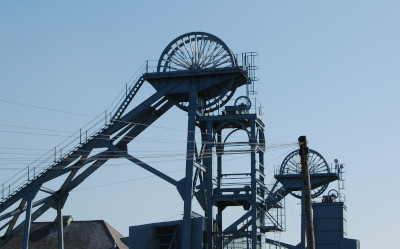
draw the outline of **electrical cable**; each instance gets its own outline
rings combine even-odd
[[[180,143],[195,142],[197,141],[177,140],[168,139],[152,138],[137,138],[137,136],[122,136],[124,137],[120,140],[123,141],[129,141],[135,139],[135,141],[147,142],[168,143]],[[71,136],[42,133],[21,132],[8,131],[4,131],[0,130],[0,133],[16,133],[28,135],[50,136],[53,137],[67,137],[67,138],[71,137]],[[94,140],[110,140],[107,138],[91,138]],[[213,144],[217,144],[226,145],[226,143],[220,142],[221,143],[215,142],[213,142]],[[260,144],[257,142],[253,143],[245,143],[248,144]],[[105,134],[101,134],[100,132],[99,136],[103,135],[107,135]],[[297,143],[290,143],[293,144],[299,144]],[[77,140],[80,137],[76,137]]]
[[[168,153],[160,154],[135,154],[135,158],[153,158],[174,157],[178,156],[181,157],[187,156],[188,157],[193,156],[193,151],[189,153],[170,153],[174,151],[165,151]],[[252,151],[258,151],[257,147],[253,150],[252,149],[238,150],[225,150],[222,155],[243,154],[247,153],[251,153]],[[9,157],[7,158],[1,158],[1,160],[20,161],[25,161],[30,162],[34,160],[38,158],[29,158],[25,157],[25,158],[18,157],[12,158],[14,157]],[[296,145],[294,145],[288,144],[290,145],[277,146],[271,147],[266,149],[265,152],[271,152],[277,150],[278,150],[289,147],[292,147]],[[20,153],[0,153],[0,154],[13,155],[11,154],[18,155],[40,155],[42,154]],[[121,158],[120,156],[117,156],[113,157],[103,157],[96,160],[101,160],[116,159]],[[221,152],[212,151],[213,154],[216,155]],[[48,160],[47,158],[42,161],[37,161],[40,162],[47,162]],[[74,159],[70,159],[70,161],[75,161],[76,159],[75,157]],[[63,161],[68,161],[66,157]],[[196,155],[196,151],[194,151],[194,155]],[[199,157],[201,159],[206,157]],[[2,164],[0,164],[1,165],[8,164],[6,163]],[[278,158],[281,157],[280,155]],[[276,160],[277,158],[273,159]]]
[[[78,113],[73,112],[65,111],[60,110],[51,108],[38,106],[34,105],[26,104],[13,101],[6,100],[0,99],[0,102],[3,102],[18,105],[27,107],[40,109],[48,111],[58,112],[68,114],[80,116],[87,117],[92,117],[90,118],[96,117],[90,115]]]
[[[3,100],[0,99],[0,101],[10,103],[26,106],[31,107],[39,108],[39,109],[55,111],[63,113],[71,114],[75,114],[88,117],[95,118],[101,117],[104,114],[102,113],[97,116],[95,116],[84,114],[75,113],[66,111],[58,110],[46,107],[40,107],[27,104],[20,103],[11,101]],[[170,130],[183,131],[187,132],[186,131],[185,129],[180,129],[162,126],[160,126],[145,124],[141,123],[133,122],[118,120],[112,120],[112,122],[118,122],[127,124],[131,124],[141,126],[149,126],[157,128]],[[50,129],[31,128],[18,126],[21,128],[33,129],[42,130],[48,130]],[[14,125],[6,125],[2,124],[4,125],[0,125],[1,126],[12,126]],[[69,132],[74,133],[71,131],[61,131],[64,132]],[[13,126],[15,127],[19,127],[15,125]],[[38,134],[33,134],[36,135],[40,135]],[[205,133],[203,134],[207,134],[209,133]],[[84,127],[87,126],[86,124]],[[55,131],[57,130],[52,130]]]

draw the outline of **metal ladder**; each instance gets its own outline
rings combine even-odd
[[[145,81],[142,75],[137,81],[136,84],[128,89],[127,90],[126,96],[124,100],[120,106],[117,110],[117,111],[112,118],[111,121],[112,123],[114,120],[118,120],[122,115],[126,109],[129,105],[132,100],[135,96]]]
[[[64,155],[60,158],[54,159],[52,152],[45,154],[31,164],[26,168],[19,172],[0,186],[1,195],[0,193],[0,205],[19,192],[36,179],[44,174],[48,171],[53,169],[59,162],[66,158],[67,158],[80,149],[84,144],[81,139],[73,138],[77,136],[80,137],[80,134],[75,134],[63,142],[68,142],[68,145],[77,144],[70,148],[62,154]],[[99,127],[95,127],[94,131],[88,139],[89,141],[91,137],[95,137],[99,134],[102,134],[104,130],[116,121],[120,119],[122,115],[145,81],[142,74],[133,86],[129,87],[125,96],[121,98],[119,107],[114,109],[115,113],[110,120],[110,123],[106,123]],[[47,163],[47,161],[49,166],[44,168],[41,166]],[[29,171],[34,171],[33,177],[28,176],[33,173]],[[71,138],[75,139],[71,141],[66,141]],[[37,169],[41,169],[43,170],[34,172]],[[97,126],[102,122],[98,122],[96,126]],[[37,162],[38,166],[34,166]],[[104,118],[107,122],[107,117]]]

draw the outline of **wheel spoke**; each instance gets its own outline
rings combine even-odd
[[[216,68],[220,66],[225,64],[225,63],[229,62],[229,58],[226,59],[226,60],[215,65]]]
[[[204,38],[202,35],[201,40],[199,52],[199,65],[201,64],[200,61],[201,61],[200,58],[201,60],[204,56],[204,50],[205,46],[204,48],[205,43]]]
[[[181,59],[179,58],[181,57],[171,57],[170,60],[170,62],[174,62],[175,64],[180,65],[184,68],[186,68],[190,67],[190,64],[184,63],[186,62]]]
[[[295,150],[288,155],[283,161],[280,170],[280,174],[284,175],[287,174],[301,174],[301,158],[299,152],[299,150]],[[330,172],[329,167],[324,158],[316,151],[310,150],[307,158],[309,166],[309,170],[311,174],[324,174]],[[328,184],[323,185],[312,189],[312,199],[322,194],[327,188]],[[292,191],[290,194],[298,198],[301,198],[301,191]]]
[[[183,38],[182,41],[183,43],[188,56],[189,56],[189,57],[187,57],[189,60],[190,62],[190,58],[189,59],[190,56],[190,53],[187,47],[187,45],[185,41],[184,40]]]
[[[191,49],[191,55],[190,53],[191,57],[192,65],[194,64],[194,57],[195,53],[192,42],[192,39],[189,39],[189,41]]]
[[[171,43],[164,51],[159,61],[158,69],[159,71],[172,70],[189,70],[208,69],[232,66],[235,66],[236,61],[233,55],[227,46],[218,38],[209,34],[200,32],[198,33],[189,33],[179,37]],[[169,63],[176,64],[169,67]]]
[[[212,46],[215,46],[213,51],[211,51],[205,59],[204,62],[204,67],[207,67],[205,68],[209,67],[210,64],[211,66],[213,58],[215,58],[214,56],[214,52],[218,49],[218,45],[216,44],[212,44]],[[210,47],[211,49],[211,44]]]
[[[178,46],[179,52],[181,52],[176,54],[182,58],[180,59],[183,59],[190,68],[190,59],[189,59],[181,48],[181,46]]]
[[[211,55],[210,51],[212,47],[214,42],[210,41],[212,42],[209,42],[207,52],[205,54],[203,61],[201,62],[202,66],[204,63]]]
[[[230,67],[236,67],[237,60],[236,59],[231,51],[222,40],[210,34],[202,32],[191,32],[178,37],[174,40],[165,48],[158,61],[157,72],[165,72],[191,70],[200,70]],[[233,79],[232,82],[227,80],[227,83],[214,91],[208,92],[206,91],[202,93],[204,102],[204,111],[209,112],[213,111],[224,105],[229,100],[230,100],[234,92]],[[181,109],[186,110],[187,102],[187,98],[181,98],[177,99],[174,95],[176,105]]]

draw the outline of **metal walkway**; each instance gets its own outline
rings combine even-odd
[[[111,158],[125,158],[176,185],[177,181],[172,179],[127,153],[127,144],[142,132],[174,105],[164,97],[178,84],[172,84],[158,91],[142,103],[126,113],[129,105],[145,81],[143,77],[143,69],[140,75],[117,104],[113,106],[107,111],[93,120],[58,146],[35,161],[1,185],[0,220],[4,222],[0,229],[3,234],[0,240],[0,246],[6,242],[25,227],[25,231],[29,233],[29,223],[36,219],[50,208],[61,210],[68,196],[69,192],[75,188]],[[59,189],[53,190],[45,188],[44,184],[65,174],[69,175],[66,180],[60,185]],[[38,200],[34,198],[39,191],[46,193],[48,197]],[[17,221],[25,211],[26,215],[25,221],[17,225]]]
[[[203,248],[223,248],[238,239],[250,237],[252,248],[257,248],[258,243],[264,243],[263,238],[257,235],[274,230],[283,230],[280,222],[264,211],[280,207],[280,201],[289,193],[299,190],[297,175],[285,174],[282,178],[276,177],[283,188],[268,190],[264,185],[264,152],[265,148],[264,125],[257,112],[249,113],[251,103],[248,96],[242,96],[235,100],[235,106],[226,106],[220,115],[220,108],[224,107],[233,96],[237,88],[245,85],[247,95],[254,90],[254,53],[242,54],[241,64],[224,42],[217,37],[203,32],[194,32],[179,36],[166,47],[159,59],[156,72],[148,72],[148,65],[143,66],[133,84],[125,89],[116,103],[81,129],[1,185],[0,216],[0,248],[18,233],[24,230],[23,249],[28,248],[30,224],[51,208],[57,210],[59,248],[63,249],[63,231],[62,210],[70,192],[108,161],[117,158],[123,158],[159,177],[176,187],[184,203],[181,237],[179,248],[191,248],[192,199],[195,193],[204,198],[202,207],[207,218],[206,237]],[[140,160],[128,152],[128,144],[174,106],[188,112],[185,178],[178,180],[174,179]],[[244,174],[251,182],[237,189],[221,187],[214,188],[213,167],[219,171],[217,181],[230,174],[222,174],[222,160],[219,145],[225,144],[221,139],[222,129],[230,129],[247,131],[249,141],[245,142],[249,147],[246,152],[251,155],[250,170]],[[226,206],[240,205],[249,211],[222,232],[222,211]],[[156,92],[136,106],[130,104],[145,82],[151,83]],[[320,174],[318,180],[311,183],[320,186],[337,178],[331,175],[322,179]],[[198,154],[195,135],[195,128],[200,128],[202,147]],[[56,179],[59,185],[54,189],[45,188],[45,184]],[[219,162],[213,166],[212,155],[215,149]],[[214,219],[217,215],[219,220],[218,232],[214,225]],[[42,199],[36,198],[39,191],[48,195]],[[257,225],[260,220],[263,224],[265,219],[272,221],[272,225],[267,224]],[[216,216],[213,209],[215,205],[221,206]],[[232,237],[224,239],[227,234]]]
[[[23,248],[28,248],[30,224],[51,208],[57,210],[59,248],[63,248],[62,209],[70,192],[78,186],[109,160],[115,158],[124,158],[175,186],[184,201],[183,235],[182,247],[187,248],[190,243],[191,217],[191,209],[193,194],[193,169],[197,163],[193,152],[195,148],[195,131],[197,115],[207,115],[225,105],[231,98],[238,87],[252,83],[249,76],[252,69],[245,63],[239,67],[237,59],[223,41],[212,35],[201,31],[182,35],[170,43],[160,56],[156,72],[148,73],[148,64],[141,70],[139,76],[120,99],[105,112],[94,119],[88,124],[50,151],[32,163],[23,170],[1,185],[0,216],[0,247],[24,229]],[[127,145],[174,105],[188,112],[187,153],[185,178],[177,181],[128,153]],[[128,107],[146,80],[157,90],[154,94],[135,107]],[[59,186],[55,189],[46,188],[45,184],[58,178]],[[40,190],[48,196],[38,200],[37,195]]]

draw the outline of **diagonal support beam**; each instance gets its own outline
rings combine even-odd
[[[271,245],[278,245],[285,248],[290,249],[296,249],[300,248],[298,246],[294,246],[289,244],[274,240],[270,239],[265,239],[265,242]]]
[[[247,212],[237,220],[224,230],[224,233],[230,233],[237,230],[237,226],[243,222],[248,218],[251,216],[251,211],[249,211]]]
[[[101,157],[100,155],[97,161],[96,161],[84,171],[65,186],[63,192],[69,192],[75,188],[81,183],[88,177],[98,169],[105,163],[107,162],[109,158],[113,153],[109,151],[104,151],[106,152],[101,153]]]
[[[23,204],[20,204],[19,207],[14,210],[10,212],[0,216],[0,221],[4,220],[13,216],[18,216],[12,218],[18,220],[20,214],[24,212],[26,209],[26,205],[25,207],[26,200],[22,199]],[[51,197],[46,197],[40,200],[33,203],[33,207],[36,207],[41,205],[50,200],[53,197],[49,196]],[[2,230],[10,224],[13,222],[11,221],[10,221],[4,225],[1,228],[0,226],[0,231]]]
[[[115,138],[115,140],[119,140],[116,144],[113,137],[112,143],[118,147],[122,147],[130,142],[148,127],[161,116],[171,108],[174,104],[170,101],[164,98],[159,101],[153,106],[147,109],[146,113],[135,119],[135,123],[132,126],[130,130],[128,128],[125,132],[125,135],[119,133]],[[123,139],[118,139],[121,137]]]
[[[25,209],[26,200],[24,199],[22,199],[18,207],[14,212],[17,211],[18,213],[14,215],[13,219],[12,219],[8,228],[7,229],[6,234],[5,232],[5,237],[9,237],[8,236],[14,227],[20,215]]]
[[[45,203],[39,208],[34,212],[32,213],[31,217],[31,221],[34,221],[41,215],[49,209],[55,204],[57,199],[56,198],[52,198],[52,199]],[[17,235],[24,227],[24,222],[22,222],[14,229],[10,232],[9,236],[4,239],[5,240],[0,240],[0,247],[6,243],[11,239]]]
[[[64,191],[68,185],[72,180],[78,172],[85,164],[84,164],[88,156],[92,150],[90,150],[83,154],[79,161],[77,162],[73,165],[74,169],[68,176],[66,180],[64,182],[62,186],[61,186],[59,191],[61,192],[65,192]]]
[[[127,153],[122,151],[118,148],[115,146],[109,143],[108,148],[113,151],[120,156],[125,158],[135,164],[150,172],[168,182],[177,187],[179,188],[180,184],[179,182],[160,171],[154,168],[140,160]]]
[[[56,195],[54,196],[58,195],[56,191],[46,188],[42,186],[40,189],[40,191],[44,192],[51,195]]]

